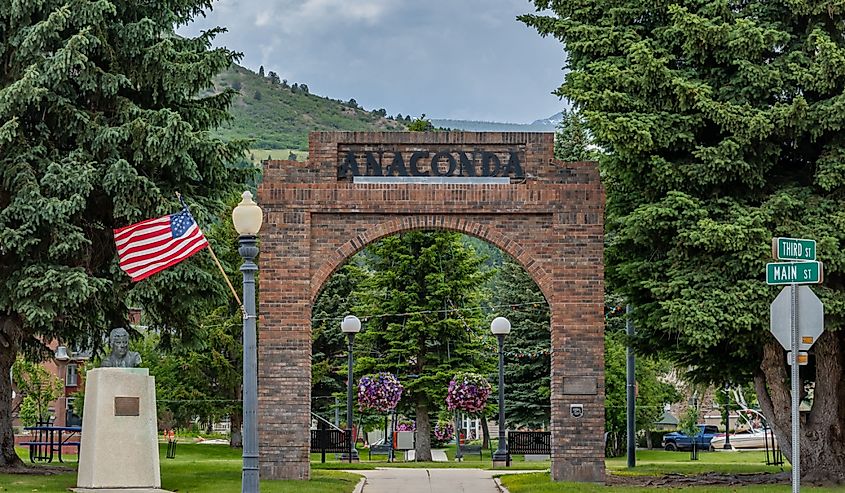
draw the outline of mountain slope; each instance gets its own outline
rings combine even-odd
[[[465,120],[437,119],[430,120],[434,126],[440,128],[447,128],[455,130],[475,131],[516,132],[554,132],[558,124],[562,118],[562,113],[558,113],[545,119],[536,120],[529,124],[475,121]]]
[[[219,75],[215,80],[215,92],[230,87],[240,91],[240,96],[236,97],[230,110],[233,119],[215,132],[223,138],[246,138],[254,141],[251,147],[258,149],[285,149],[308,150],[308,131],[360,131],[405,130],[404,123],[385,117],[384,111],[367,111],[360,108],[353,101],[344,102],[307,93],[307,88],[300,88],[298,84],[293,87],[257,74],[241,66],[233,65],[229,70]]]

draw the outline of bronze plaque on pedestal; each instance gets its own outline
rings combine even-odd
[[[139,397],[114,397],[114,416],[139,416]]]

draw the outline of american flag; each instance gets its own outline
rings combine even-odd
[[[207,241],[186,206],[182,211],[158,218],[150,219],[114,230],[120,268],[126,272],[135,283],[190,257],[208,245]]]

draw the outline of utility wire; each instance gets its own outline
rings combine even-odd
[[[459,312],[478,311],[489,309],[494,309],[506,307],[534,306],[539,305],[547,305],[546,301],[539,301],[537,302],[528,302],[524,303],[495,305],[486,307],[478,307],[462,308],[458,307],[438,310],[427,310],[410,312],[387,314],[366,315],[359,317],[364,321],[370,318],[379,318],[418,315],[425,314],[433,314]],[[312,322],[328,321],[337,320],[342,320],[341,316],[333,317],[313,318]]]

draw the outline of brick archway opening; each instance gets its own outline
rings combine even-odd
[[[551,286],[551,280],[540,263],[536,262],[525,249],[521,247],[516,239],[506,237],[501,233],[482,224],[452,216],[425,216],[421,217],[405,216],[405,217],[390,219],[374,226],[344,243],[325,259],[323,264],[313,275],[311,281],[311,304],[314,302],[332,274],[354,255],[376,241],[389,236],[409,231],[434,231],[438,230],[459,232],[486,241],[511,257],[525,269],[543,294],[548,304]]]
[[[259,443],[261,475],[268,479],[304,479],[310,476],[310,406],[311,304],[328,278],[347,258],[379,238],[407,230],[440,229],[459,231],[488,241],[516,259],[529,273],[546,297],[551,313],[551,390],[552,478],[556,480],[604,481],[603,242],[603,192],[595,163],[566,163],[553,160],[552,134],[448,132],[422,133],[311,133],[308,163],[268,160],[257,198],[266,212],[262,235],[259,346]],[[570,412],[575,407],[583,408],[583,413]]]

